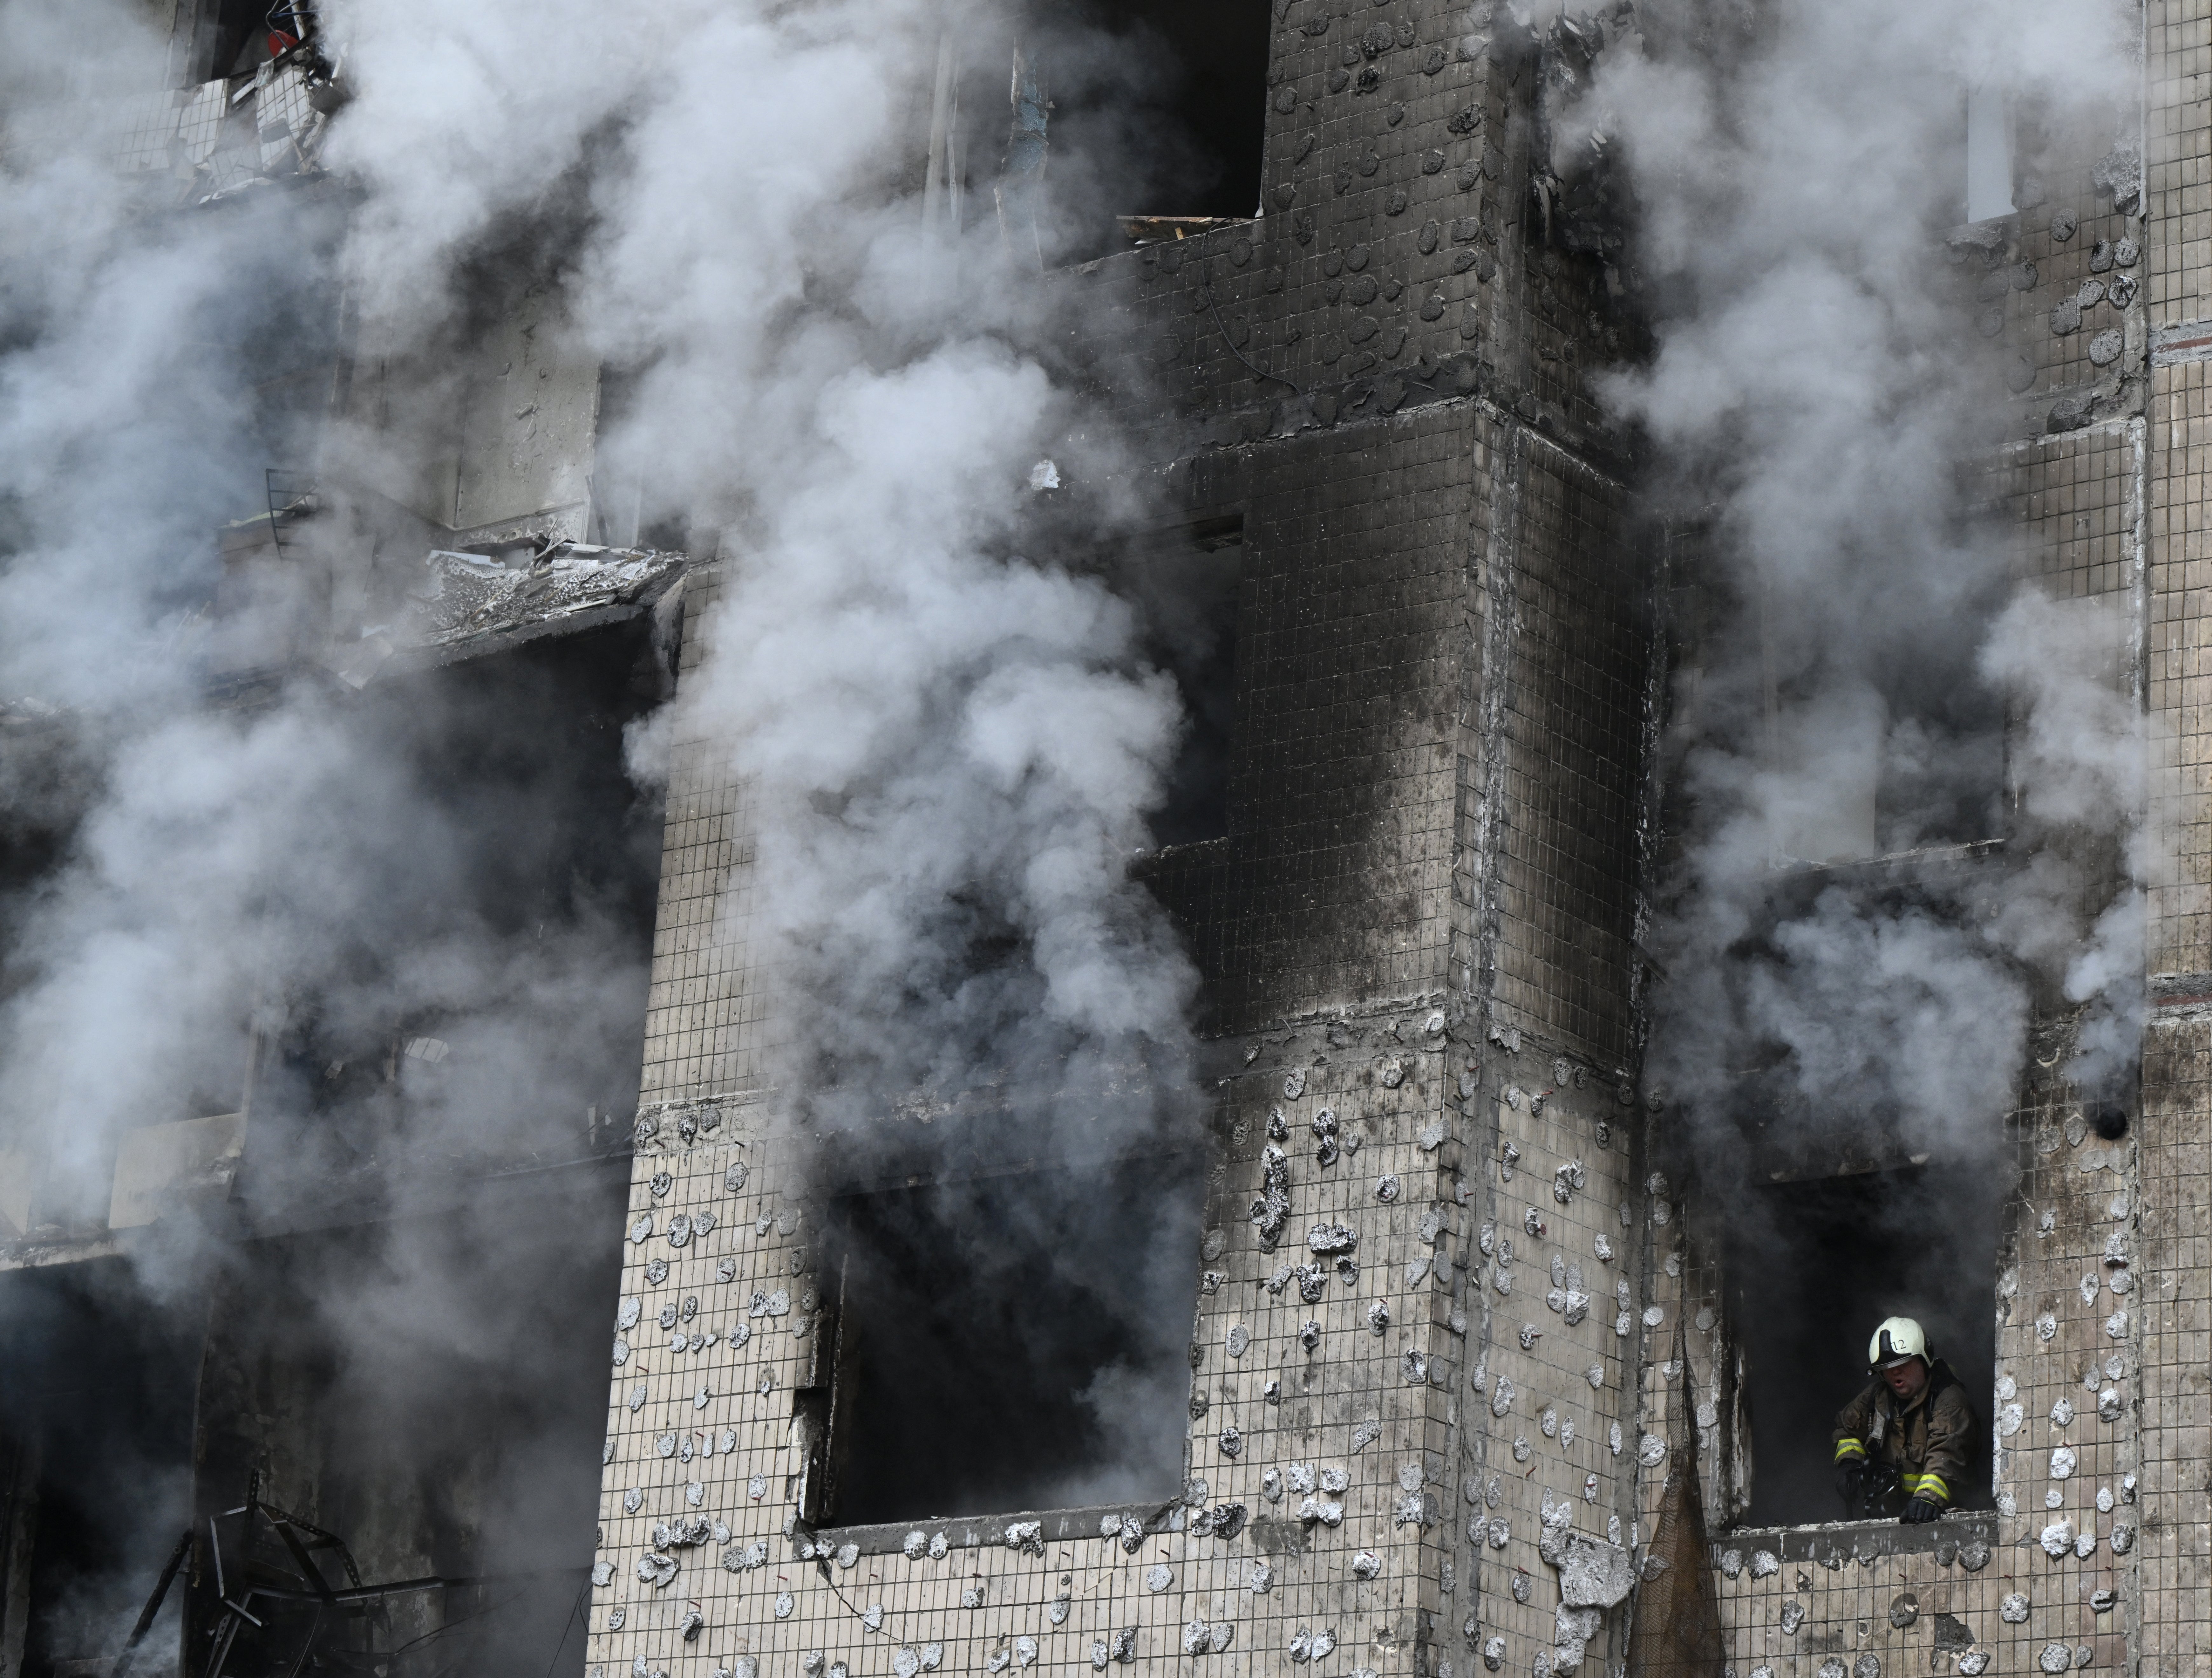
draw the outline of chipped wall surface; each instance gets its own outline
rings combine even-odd
[[[1527,236],[1530,51],[1437,6],[1345,15],[1292,0],[1275,26],[1262,216],[1064,275],[1101,319],[1097,368],[1188,516],[1241,512],[1245,538],[1230,834],[1146,865],[1197,951],[1224,1061],[1194,1326],[1187,1495],[1178,1503],[814,1533],[794,1517],[807,1438],[791,1398],[817,1371],[809,1211],[765,1120],[773,1018],[748,951],[748,812],[707,740],[680,750],[674,775],[625,1280],[587,1658],[599,1673],[1079,1669],[1189,1657],[1220,1673],[1663,1670],[1867,1678],[1888,1671],[2212,1670],[2212,1529],[2202,1455],[2212,1353],[2202,1123],[2212,954],[2206,947],[2198,625],[2212,617],[2197,465],[2204,435],[2201,106],[2177,94],[2207,52],[2201,17],[2152,8],[2147,199],[2131,211],[2088,176],[2053,175],[2043,202],[1930,253],[2010,372],[2006,439],[1974,466],[2024,577],[2141,613],[2141,683],[2162,729],[2156,800],[2176,866],[2150,893],[2154,1015],[2135,1128],[2108,1141],[2069,1091],[2032,1077],[2008,1124],[2018,1173],[1999,1281],[1990,1449],[1999,1505],[1914,1529],[1886,1522],[1747,1530],[1749,1431],[1712,1220],[1727,1213],[1650,1169],[1668,1119],[1638,1098],[1635,936],[1650,660],[1630,463],[1583,380],[1623,346],[1596,266]]]
[[[1224,1059],[1195,1311],[1186,1494],[1179,1504],[814,1532],[798,1519],[823,1298],[806,1202],[766,1120],[774,1019],[745,936],[752,889],[746,803],[706,739],[676,751],[642,1097],[649,1132],[634,1182],[587,1665],[599,1672],[1074,1670],[1199,1656],[1204,1670],[1417,1672],[1620,1662],[1640,1525],[1638,1381],[1674,1324],[1646,1325],[1648,1222],[1632,1162],[1632,942],[1645,679],[1644,631],[1620,465],[1579,383],[1580,356],[1603,353],[1595,267],[1551,253],[1524,265],[1517,228],[1525,64],[1462,42],[1445,7],[1391,15],[1386,31],[1294,5],[1276,38],[1266,219],[1102,261],[1067,277],[1105,317],[1099,343],[1150,347],[1115,382],[1170,404],[1130,411],[1173,502],[1194,519],[1241,512],[1244,549],[1228,836],[1163,854],[1146,875],[1190,934]],[[697,660],[712,579],[694,573],[684,660]]]
[[[2145,201],[2134,206],[2088,177],[2053,179],[2047,198],[1950,246],[1974,280],[1981,331],[2006,357],[2013,441],[1984,460],[1989,507],[2009,528],[2016,570],[2061,599],[2101,599],[2122,605],[2141,642],[2116,650],[2147,696],[2153,725],[2153,818],[2172,867],[2150,887],[2149,965],[2155,1009],[2144,1049],[2140,1118],[2122,1139],[2100,1137],[2075,1092],[2040,1075],[2061,1057],[2039,1051],[2010,1126],[2018,1174],[1998,1275],[1996,1389],[1986,1397],[1997,1507],[1916,1529],[1885,1523],[1715,1533],[1708,1541],[1733,1672],[1871,1678],[1885,1669],[2001,1673],[2100,1669],[2182,1674],[2212,1670],[2212,1556],[2202,1463],[2208,1352],[2203,1205],[2202,975],[2204,796],[2191,783],[2198,547],[2197,319],[2205,218],[2180,189],[2202,177],[2203,116],[2172,91],[2203,68],[2203,20],[2154,6],[2147,33],[2149,122]],[[2063,1010],[2048,1018],[2042,1040],[2067,1029]]]

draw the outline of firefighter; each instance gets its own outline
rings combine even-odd
[[[1869,1367],[1875,1378],[1838,1414],[1833,1432],[1836,1486],[1850,1519],[1888,1513],[1902,1495],[1901,1522],[1913,1524],[1935,1520],[1948,1508],[1963,1483],[1976,1417],[1958,1378],[1943,1362],[1932,1357],[1920,1323],[1908,1317],[1892,1317],[1880,1324],[1869,1346]]]

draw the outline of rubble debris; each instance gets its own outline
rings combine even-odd
[[[422,573],[410,590],[405,610],[397,622],[366,628],[361,634],[453,659],[560,629],[574,629],[588,614],[610,622],[636,616],[659,601],[682,576],[689,562],[683,554],[556,541],[519,566],[474,553],[432,549],[422,557]]]

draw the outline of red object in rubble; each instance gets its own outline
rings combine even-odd
[[[283,31],[273,29],[269,32],[267,42],[270,58],[273,60],[300,44],[298,38]]]

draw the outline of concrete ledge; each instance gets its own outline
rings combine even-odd
[[[1936,1552],[1945,1566],[1958,1563],[1957,1549],[1978,1544],[1991,1553],[1997,1545],[1997,1516],[1994,1511],[1951,1511],[1937,1521],[1911,1526],[1895,1520],[1849,1522],[1798,1527],[1741,1529],[1710,1541],[1712,1565],[1720,1566],[1724,1552],[1735,1551],[1747,1567],[1757,1552],[1767,1552],[1783,1562],[1814,1561],[1833,1569],[1854,1559],[1865,1566],[1889,1556]]]
[[[1079,1509],[952,1518],[939,1517],[890,1523],[820,1528],[813,1535],[817,1553],[825,1544],[831,1552],[850,1543],[863,1555],[901,1553],[909,1535],[919,1533],[926,1542],[942,1534],[949,1551],[1004,1545],[1008,1527],[1032,1522],[1040,1523],[1039,1541],[1048,1546],[1100,1538],[1103,1521],[1133,1516],[1147,1535],[1181,1529],[1185,1506],[1178,1500],[1157,1504],[1101,1505]]]

